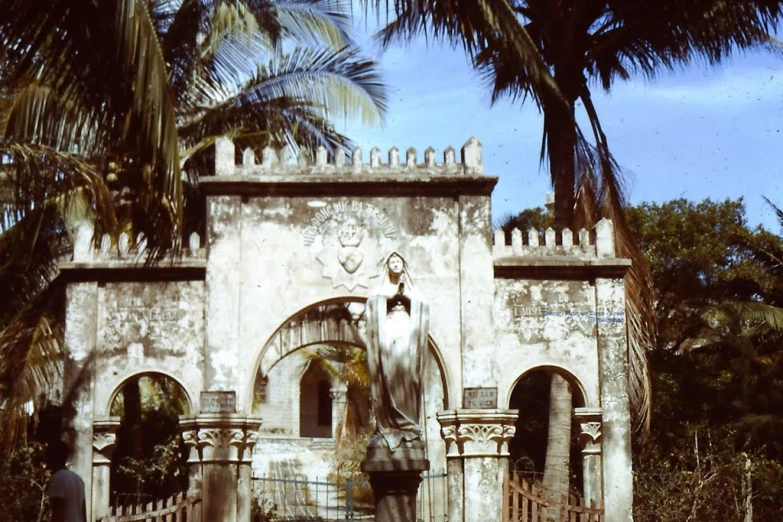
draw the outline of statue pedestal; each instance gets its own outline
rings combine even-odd
[[[367,459],[362,462],[361,470],[369,475],[369,479],[375,498],[375,522],[416,522],[416,499],[419,486],[422,480],[421,473],[429,468],[429,461],[425,459],[423,449],[415,448],[401,448],[392,452],[386,449],[368,447]]]

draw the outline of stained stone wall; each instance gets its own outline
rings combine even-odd
[[[192,406],[198,402],[199,391],[203,389],[202,375],[204,336],[204,285],[202,281],[139,282],[107,283],[98,288],[98,328],[94,411],[96,417],[108,416],[111,402],[125,380],[140,373],[153,372],[166,374],[183,386]]]

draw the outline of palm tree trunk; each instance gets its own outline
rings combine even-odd
[[[128,427],[130,452],[129,456],[138,464],[144,459],[144,448],[142,418],[141,395],[139,384],[139,376],[129,379],[122,389],[124,412],[124,422]],[[136,485],[136,495],[142,494],[142,483],[139,476],[137,476]]]
[[[575,190],[576,173],[574,160],[577,141],[574,106],[576,96],[568,96],[570,101],[567,105],[561,100],[556,100],[548,103],[544,115],[544,129],[551,177],[554,190],[555,230],[560,231],[564,228],[571,228],[574,224]],[[561,75],[556,75],[556,81],[562,86]],[[566,94],[566,89],[561,86],[562,91]]]
[[[556,374],[552,374],[550,390],[550,409],[547,448],[543,485],[552,502],[549,512],[549,519],[553,521],[560,521],[560,509],[559,502],[564,494],[567,499],[569,492],[571,423],[572,395],[570,384],[562,377]]]
[[[564,95],[571,101],[568,105],[558,101],[549,104],[544,113],[544,126],[550,171],[555,192],[554,199],[554,214],[555,228],[558,232],[574,226],[576,165],[575,161],[577,141],[574,107],[576,96],[571,93],[577,90],[566,88],[578,84],[572,80],[579,78],[561,66],[554,77]],[[562,377],[553,373],[550,388],[550,412],[548,428],[548,438],[543,485],[553,503],[548,519],[555,521],[560,521],[560,508],[558,504],[563,496],[567,498],[569,493],[571,421],[572,397],[569,383]]]

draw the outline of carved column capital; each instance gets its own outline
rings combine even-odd
[[[93,465],[109,465],[116,445],[116,433],[120,425],[120,417],[110,417],[106,419],[93,421]]]
[[[237,415],[202,415],[195,417],[184,417],[180,419],[183,441],[189,449],[188,463],[250,463],[261,423],[261,419],[244,417]]]
[[[347,384],[340,382],[334,382],[330,390],[330,396],[333,402],[345,403],[347,400]]]
[[[596,454],[601,454],[602,432],[602,410],[599,408],[576,408],[574,411],[575,418],[580,427],[580,432],[578,437],[582,450],[583,455]]]
[[[436,414],[441,426],[441,434],[447,445],[447,458],[482,457],[505,457],[509,456],[508,443],[515,434],[515,425],[518,415],[518,410],[452,410]]]

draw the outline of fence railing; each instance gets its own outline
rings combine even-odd
[[[596,505],[594,501],[590,501],[589,505],[586,504],[585,499],[578,497],[572,496],[568,500],[564,495],[560,503],[565,507],[561,511],[560,518],[561,522],[605,522],[604,510]]]
[[[144,504],[136,504],[112,507],[108,516],[99,518],[97,522],[201,522],[202,518],[201,513],[202,501],[200,496],[185,497],[184,492],[166,499]]]
[[[510,478],[506,480],[504,486],[506,490],[504,496],[509,502],[509,510],[507,520],[510,522],[547,522],[548,509],[549,503],[546,494],[543,489],[520,478],[514,473]]]
[[[353,521],[370,520],[374,518],[374,498],[369,482],[364,475],[358,474],[352,478],[344,478],[339,481],[317,481],[294,478],[254,477],[254,493],[268,520],[280,521],[309,520],[349,522]],[[435,473],[423,474],[417,498],[417,519],[426,522],[446,522],[446,473]]]
[[[562,496],[560,502],[556,503],[552,502],[543,488],[519,478],[515,473],[505,481],[504,487],[508,510],[505,519],[509,522],[547,522],[549,512],[553,507],[557,506],[559,513],[559,522],[605,522],[604,509],[591,501],[589,507],[582,498],[575,496],[568,497]]]

